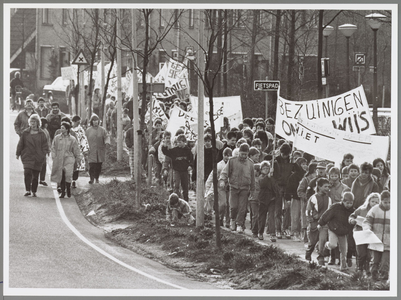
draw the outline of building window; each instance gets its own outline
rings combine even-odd
[[[159,14],[159,26],[160,28],[164,28],[165,27],[165,23],[164,10],[162,9],[160,9]]]
[[[66,9],[62,9],[62,25],[65,26],[68,24],[69,14],[68,15],[68,10]]]
[[[70,66],[70,54],[66,49],[65,47],[60,47],[60,67],[66,67]]]
[[[48,9],[43,9],[43,18],[42,23],[45,24],[51,24],[50,10]]]
[[[189,28],[194,28],[194,11],[195,10],[191,9],[189,11]]]
[[[51,64],[50,60],[52,55],[52,52],[54,52],[54,48],[51,46],[41,46],[40,51],[41,58],[40,59],[41,63],[40,68],[40,78],[43,79],[51,79]]]

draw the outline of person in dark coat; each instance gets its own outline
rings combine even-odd
[[[35,110],[36,113],[42,118],[46,118],[50,111],[45,105],[45,99],[41,97],[37,100],[38,106]]]
[[[227,136],[227,140],[219,151],[217,157],[217,162],[221,162],[219,161],[223,160],[223,153],[225,148],[229,148],[232,150],[234,150],[236,145],[237,140],[237,136],[236,132],[232,131],[229,131],[226,136]]]
[[[213,156],[216,157],[217,153],[217,149],[213,148],[212,145],[212,140],[210,135],[206,134],[204,137],[204,183],[205,183],[209,175],[213,170]],[[197,155],[195,155],[193,172],[192,173],[192,180],[196,182],[197,174]]]
[[[347,235],[351,234],[353,226],[349,224],[348,220],[350,215],[354,212],[353,204],[354,200],[354,195],[350,192],[344,192],[342,202],[333,203],[321,216],[318,222],[319,226],[328,225],[328,237],[329,241],[325,245],[326,248],[330,250],[335,248],[339,246],[340,253],[341,271],[347,271],[347,256],[348,250],[347,239]],[[348,265],[352,265],[352,263],[348,262]],[[349,257],[348,260],[352,260]]]
[[[53,140],[55,133],[59,128],[60,130],[62,118],[64,118],[66,115],[60,111],[58,102],[53,102],[51,105],[52,110],[49,113],[46,117],[46,118],[48,122],[48,131],[52,140]]]
[[[362,205],[363,205],[365,201],[369,194],[373,192],[379,192],[379,188],[377,184],[374,180],[372,176],[373,168],[372,164],[366,162],[360,165],[360,174],[355,180],[352,185],[351,190],[354,196],[354,208],[356,209]]]
[[[24,196],[30,196],[32,191],[32,197],[36,197],[36,195],[38,184],[38,178],[43,164],[46,160],[46,156],[49,152],[48,142],[46,135],[42,129],[40,129],[41,123],[39,116],[37,114],[33,114],[29,119],[29,127],[24,130],[21,134],[19,142],[17,146],[16,155],[17,160],[21,157],[24,169],[25,192]]]

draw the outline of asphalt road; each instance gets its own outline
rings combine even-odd
[[[17,113],[12,113],[10,120],[9,151],[10,162],[8,215],[9,227],[5,226],[5,239],[9,238],[9,245],[5,247],[5,258],[8,253],[8,266],[5,259],[4,294],[15,294],[17,289],[43,288],[48,289],[197,289],[216,289],[209,284],[195,281],[154,261],[143,257],[114,244],[105,238],[102,230],[91,225],[82,215],[76,203],[74,198],[59,199],[55,197],[52,187],[45,187],[39,186],[37,198],[24,197],[23,168],[21,161],[16,159],[15,152],[18,138],[13,129],[13,123]],[[50,183],[48,173],[46,182]]]

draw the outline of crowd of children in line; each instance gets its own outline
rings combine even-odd
[[[266,129],[266,124],[272,125],[271,121],[244,119],[241,128],[232,128],[221,135],[214,150],[211,144],[210,128],[206,130],[204,137],[205,145],[204,171],[205,177],[205,214],[212,214],[214,197],[212,156],[217,160],[218,196],[218,208],[221,225],[239,233],[244,233],[246,215],[250,214],[251,230],[254,237],[263,240],[265,231],[271,241],[275,242],[283,237],[305,242],[305,259],[310,260],[316,246],[318,253],[317,261],[321,265],[325,264],[325,257],[329,257],[328,264],[335,264],[337,258],[343,272],[352,266],[352,257],[356,255],[357,271],[375,279],[382,278],[387,279],[389,268],[390,183],[389,166],[380,158],[375,159],[372,163],[366,162],[359,166],[353,163],[353,154],[345,154],[339,168],[332,162],[320,160],[307,153],[292,148],[291,143],[280,139],[273,141],[274,128]],[[191,210],[188,204],[188,192],[190,179],[189,172],[193,169],[196,158],[196,147],[187,142],[183,130],[179,130],[173,139],[171,133],[160,130],[158,148],[151,151],[159,152],[160,166],[155,170],[161,174],[160,178],[167,178],[169,165],[172,170],[172,185],[174,193],[169,197],[168,210],[176,211],[178,206],[184,209],[182,214],[189,223],[194,222],[189,217]],[[353,231],[372,230],[385,246],[383,252],[368,249],[369,244],[355,245]],[[356,225],[357,216],[364,218],[363,225]],[[168,217],[173,223],[177,221],[169,212]],[[372,267],[368,264],[373,260]],[[275,141],[277,150],[273,145]]]

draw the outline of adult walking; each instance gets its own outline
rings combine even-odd
[[[75,161],[79,161],[81,158],[81,153],[79,148],[78,143],[76,138],[70,135],[70,131],[71,125],[67,122],[62,122],[60,129],[61,133],[55,136],[53,140],[51,152],[53,162],[51,178],[52,182],[60,183],[61,191],[60,198],[64,198],[67,192],[67,197],[71,197],[71,184]]]
[[[34,114],[29,117],[29,127],[22,131],[19,142],[17,146],[16,157],[18,160],[20,156],[24,169],[25,192],[24,196],[28,196],[37,197],[36,193],[38,185],[38,179],[42,166],[46,159],[46,156],[49,152],[48,142],[45,134],[41,128],[41,122],[39,116]]]
[[[22,132],[30,126],[29,123],[29,119],[34,113],[34,105],[32,102],[27,100],[25,105],[25,109],[18,114],[14,122],[14,128],[16,133],[20,136],[21,136]]]
[[[96,115],[92,115],[90,122],[90,126],[85,133],[88,140],[89,146],[88,160],[89,164],[89,169],[90,179],[89,183],[92,184],[95,180],[97,184],[99,181],[99,176],[101,172],[102,164],[105,160],[106,148],[106,143],[109,144],[108,136],[105,129],[99,125],[100,121],[99,117]]]

